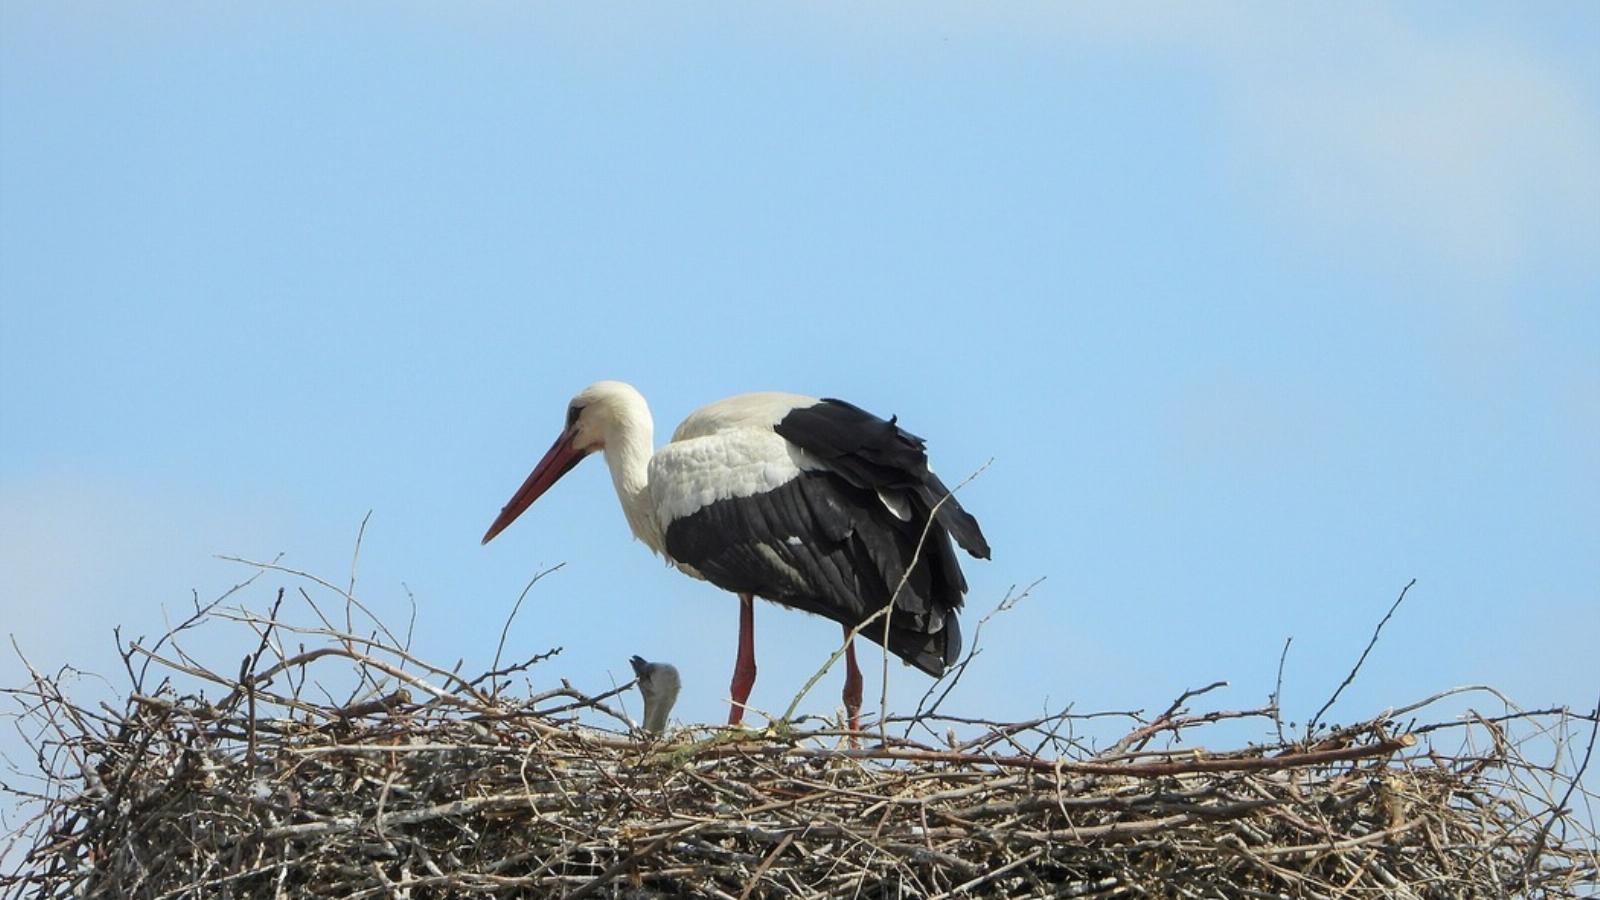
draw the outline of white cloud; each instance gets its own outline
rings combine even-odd
[[[1401,263],[1421,253],[1420,263],[1457,270],[1465,283],[1508,276],[1525,267],[1581,266],[1584,277],[1596,275],[1595,245],[1600,245],[1600,98],[1566,66],[1577,66],[1490,22],[1412,19],[1408,9],[1387,6],[1157,3],[1120,2],[971,8],[962,15],[881,17],[879,31],[904,30],[907,21],[922,21],[921,29],[983,30],[1013,44],[1025,39],[1036,51],[1119,60],[1132,69],[1186,73],[1215,89],[1233,189],[1324,252],[1382,258],[1371,247],[1387,245]]]
[[[1423,252],[1473,278],[1499,278],[1528,263],[1563,258],[1593,266],[1591,248],[1600,242],[1600,119],[1594,98],[1554,61],[1512,36],[1483,28],[1425,28],[1386,7],[1324,9],[1277,5],[1186,13],[1168,18],[1138,4],[1126,16],[1086,15],[1080,23],[1114,39],[1136,41],[1164,51],[1191,54],[1196,64],[1218,79],[1227,114],[1234,183],[1273,212],[1294,218],[1312,240],[1331,241],[1336,252],[1348,242],[1403,241],[1402,253]]]
[[[1508,41],[1426,36],[1414,28],[1390,21],[1337,26],[1327,38],[1354,50],[1348,65],[1299,65],[1293,60],[1263,55],[1260,65],[1228,63],[1233,79],[1237,174],[1267,203],[1309,224],[1313,237],[1364,241],[1401,240],[1479,278],[1499,278],[1540,257],[1541,247],[1569,257],[1600,239],[1600,119],[1558,71]],[[1307,37],[1286,25],[1282,27],[1287,44]]]

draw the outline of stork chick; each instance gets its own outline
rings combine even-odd
[[[637,678],[644,705],[644,731],[656,735],[663,733],[668,717],[680,691],[680,677],[677,669],[670,664],[649,662],[636,654],[630,661]]]

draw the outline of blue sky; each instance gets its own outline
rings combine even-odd
[[[1228,678],[1227,707],[1264,702],[1287,636],[1286,711],[1302,721],[1334,688],[1403,584],[1419,582],[1333,716],[1349,721],[1457,684],[1489,682],[1528,705],[1594,702],[1600,667],[1600,175],[1600,7],[1448,4],[1354,7],[936,4],[628,7],[512,4],[167,5],[161,18],[121,4],[5,2],[0,33],[0,624],[39,666],[117,671],[109,629],[156,633],[164,617],[249,575],[217,554],[270,558],[341,581],[368,509],[359,594],[402,624],[414,592],[422,654],[483,669],[518,591],[543,566],[567,564],[535,589],[510,632],[513,650],[567,649],[532,676],[600,689],[626,679],[630,654],[673,660],[685,673],[680,718],[716,722],[723,715],[736,618],[732,598],[668,570],[631,540],[601,464],[583,465],[488,548],[477,540],[560,427],[567,398],[593,379],[631,380],[652,401],[660,439],[693,407],[743,390],[780,389],[850,399],[923,434],[948,481],[995,461],[962,495],[995,546],[994,561],[969,565],[971,624],[1012,586],[1047,578],[1026,603],[985,630],[986,654],[950,702],[956,711],[1017,719],[1050,707],[1158,710],[1185,688]],[[778,710],[832,646],[834,626],[766,606],[758,610],[756,706]],[[228,672],[255,639],[218,635],[193,651]],[[915,700],[925,679],[894,665],[892,698]],[[6,653],[0,680],[16,685],[24,670]],[[807,708],[837,703],[837,675]],[[266,605],[277,576],[244,599]]]

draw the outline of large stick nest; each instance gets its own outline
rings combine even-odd
[[[1553,898],[1591,896],[1598,876],[1591,795],[1580,785],[1595,716],[1512,709],[1418,724],[1440,696],[1361,724],[1286,738],[1275,709],[1191,712],[1192,690],[1158,716],[1065,714],[1008,725],[918,711],[855,737],[811,718],[757,732],[690,729],[647,740],[614,705],[618,690],[592,697],[570,687],[513,698],[502,682],[539,658],[473,679],[424,663],[385,629],[294,625],[279,615],[283,594],[268,614],[208,606],[159,641],[122,644],[131,688],[119,704],[76,704],[52,675],[11,691],[42,771],[29,790],[7,784],[32,815],[11,837],[15,871],[0,876],[0,896],[65,898],[590,896],[611,897],[1036,897]],[[203,631],[214,648],[227,625],[254,629],[238,673],[208,671],[181,646]],[[1194,745],[1212,723],[1256,717],[1279,739],[1227,752]],[[1110,716],[1127,716],[1127,733],[1094,749],[1073,734]],[[357,685],[344,703],[321,693],[336,666]]]

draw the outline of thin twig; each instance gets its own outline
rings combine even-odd
[[[510,673],[499,671],[501,658],[510,627],[525,598],[536,584],[546,576],[560,570],[566,563],[559,563],[535,574],[520,593],[502,628],[490,672],[491,682],[489,693],[492,697],[498,695],[499,689],[498,676]],[[558,647],[551,655],[560,651]],[[527,664],[531,665],[537,658]]]
[[[1284,665],[1293,637],[1291,636],[1286,639],[1280,654],[1274,688],[1270,704],[1273,714],[1274,726],[1280,743],[1286,743],[1288,739],[1284,737],[1282,718],[1282,689]]]
[[[913,729],[922,719],[932,717],[945,700],[953,691],[972,662],[980,653],[980,639],[985,625],[996,616],[1009,611],[1029,596],[1046,578],[1040,576],[1017,593],[1013,584],[992,611],[980,619],[974,631],[967,654],[953,670],[931,684],[919,701],[916,710],[908,722],[904,737],[908,737]],[[942,690],[938,698],[924,710],[928,698],[942,686]]]
[[[1329,698],[1307,724],[1306,733],[1308,737],[1314,734],[1316,726],[1322,716],[1334,703],[1345,688],[1351,684],[1368,655],[1375,645],[1383,628],[1405,598],[1408,591],[1417,581],[1414,577],[1407,584],[1374,630],[1372,637],[1349,673]]]

